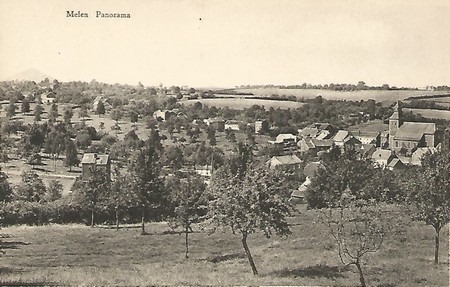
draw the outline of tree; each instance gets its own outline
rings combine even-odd
[[[30,171],[28,172],[23,172],[21,176],[22,181],[19,185],[15,191],[15,195],[16,199],[27,201],[35,202],[39,202],[43,199],[46,192],[46,188],[42,180],[35,171]]]
[[[64,110],[64,114],[63,116],[64,122],[66,125],[70,125],[71,124],[71,120],[73,116],[73,109],[70,107],[66,107]]]
[[[123,115],[122,111],[120,109],[116,108],[111,112],[111,119],[113,119],[116,123],[114,124],[118,125],[118,123],[122,117]]]
[[[105,105],[104,105],[103,101],[100,100],[97,105],[96,112],[99,115],[104,115],[106,111],[105,109]]]
[[[117,165],[114,170],[115,174],[114,178],[116,179],[111,183],[111,187],[107,197],[108,205],[114,209],[115,213],[115,217],[116,229],[119,230],[120,218],[120,212],[124,210],[125,208],[133,206],[133,203],[137,201],[134,194],[131,192],[129,192],[130,188],[130,175],[127,173],[121,173]]]
[[[56,180],[52,179],[54,180],[51,180],[47,189],[47,191],[44,197],[44,201],[49,202],[57,200],[61,198],[62,196],[63,186],[60,181]]]
[[[322,210],[320,219],[327,227],[327,232],[326,238],[332,238],[341,262],[346,265],[355,265],[359,272],[361,285],[366,286],[362,264],[366,254],[377,252],[380,248],[385,238],[390,234],[401,231],[402,224],[395,224],[400,216],[394,215],[396,207],[386,204],[396,198],[388,198],[395,188],[390,181],[384,181],[383,171],[374,167],[370,161],[356,159],[352,154],[345,153],[336,159],[328,158],[318,170],[308,187],[306,198],[309,207]]]
[[[56,103],[53,103],[50,110],[48,117],[48,119],[50,123],[54,123],[56,122],[59,115],[58,112],[58,107]]]
[[[428,153],[422,158],[422,167],[412,170],[412,173],[408,175],[408,180],[405,184],[405,189],[411,191],[408,195],[408,206],[413,219],[425,222],[427,225],[431,225],[434,229],[435,233],[435,252],[434,261],[436,265],[439,261],[439,250],[440,232],[442,228],[449,223],[450,215],[449,211],[450,203],[450,153],[447,151],[439,151],[432,154]]]
[[[34,120],[35,122],[39,122],[41,119],[41,117],[43,110],[42,106],[39,104],[37,105],[36,106],[34,112],[34,116],[35,116]]]
[[[178,146],[170,146],[165,149],[165,151],[163,157],[163,161],[166,166],[170,167],[174,170],[180,169],[183,165],[183,153],[182,149]]]
[[[322,221],[327,227],[327,233],[326,238],[331,238],[337,250],[337,252],[342,264],[346,266],[353,265],[358,269],[361,286],[366,286],[366,280],[364,276],[363,265],[363,261],[367,254],[378,252],[389,233],[399,232],[403,231],[398,227],[402,224],[394,224],[400,218],[399,213],[394,210],[385,210],[382,204],[375,200],[357,199],[349,193],[343,193],[341,197],[337,208],[329,208],[321,211]]]
[[[22,102],[21,107],[21,112],[24,114],[30,111],[30,103],[28,99],[29,98],[25,98]]]
[[[185,235],[185,258],[188,259],[189,249],[189,241],[188,236],[191,229],[192,231],[192,224],[200,222],[206,214],[207,206],[207,200],[205,191],[206,186],[201,177],[195,174],[189,174],[185,177],[180,179],[176,177],[169,179],[167,185],[167,189],[171,191],[170,196],[171,202],[174,207],[174,214],[170,221],[171,228],[175,228],[179,226],[183,228]]]
[[[91,211],[91,220],[90,224],[93,228],[95,224],[95,213],[99,208],[101,204],[103,199],[107,196],[109,188],[110,188],[109,183],[106,172],[102,169],[97,169],[94,165],[90,171],[90,175],[87,179],[83,181],[78,191],[78,194],[81,198],[81,204]]]
[[[70,171],[72,166],[77,166],[80,162],[77,155],[77,150],[75,145],[73,141],[69,138],[65,140],[67,141],[66,142],[65,147],[66,145],[65,154],[65,160],[64,162],[65,166],[68,166]]]
[[[66,144],[67,132],[64,125],[60,124],[55,126],[54,126],[48,134],[46,140],[45,145],[44,143],[45,152],[51,155],[53,159],[55,171],[56,171],[56,162],[59,157],[59,155],[63,153],[66,149],[65,144]]]
[[[11,200],[13,193],[12,189],[8,181],[8,176],[1,170],[1,166],[0,169],[0,201],[5,202],[7,202]]]
[[[213,199],[209,201],[208,210],[208,217],[215,227],[227,227],[231,229],[233,233],[238,232],[242,235],[242,244],[254,275],[259,274],[249,248],[247,241],[249,235],[259,230],[263,232],[268,239],[274,233],[279,236],[286,236],[291,233],[286,219],[292,211],[286,192],[277,173],[269,171],[266,167],[244,169],[246,170],[241,180],[238,174],[244,170],[242,167],[234,172],[232,166],[226,165],[214,173],[209,191],[210,195]]]
[[[155,209],[160,208],[163,201],[163,183],[160,174],[160,154],[162,150],[161,140],[159,134],[156,130],[152,130],[148,139],[145,143],[143,147],[135,151],[131,158],[129,166],[129,170],[131,178],[131,187],[137,197],[141,210],[141,230],[143,235],[146,234],[145,228],[146,214],[146,210],[150,208]]]
[[[86,105],[81,105],[78,113],[79,117],[83,122],[88,116],[88,111]]]
[[[209,143],[211,146],[215,146],[217,142],[215,133],[215,129],[211,126],[210,125],[207,129],[207,137],[209,141]]]
[[[6,114],[8,118],[10,118],[14,117],[16,109],[15,103],[11,102],[6,109]]]
[[[138,114],[136,112],[132,111],[130,113],[130,119],[131,123],[135,124],[138,120]]]

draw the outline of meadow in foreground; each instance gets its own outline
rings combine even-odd
[[[293,235],[285,239],[274,238],[266,239],[261,233],[249,236],[249,245],[260,272],[260,276],[253,276],[241,245],[239,236],[220,232],[209,235],[196,227],[190,237],[190,259],[184,260],[184,236],[171,232],[166,223],[150,223],[148,229],[150,235],[141,236],[138,229],[130,226],[116,230],[103,227],[90,227],[79,225],[54,225],[37,227],[19,226],[4,228],[0,233],[11,235],[4,242],[6,254],[1,255],[0,284],[22,284],[26,283],[88,285],[250,285],[298,285],[302,286],[321,285],[355,285],[359,283],[357,270],[353,267],[343,267],[338,260],[336,253],[325,249],[327,242],[323,226],[315,222],[316,211],[303,210],[291,219]],[[389,239],[378,253],[368,257],[365,263],[368,285],[376,286],[448,286],[448,228],[443,232],[441,238],[441,264],[433,265],[433,231],[431,227],[415,222],[410,222],[405,234]]]

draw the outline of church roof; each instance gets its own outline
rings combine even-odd
[[[409,122],[404,122],[399,128],[397,132],[394,137],[394,139],[399,140],[413,140],[418,141],[422,138],[424,134],[435,134],[436,130],[436,127],[434,123]]]

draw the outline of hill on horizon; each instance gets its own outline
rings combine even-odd
[[[2,80],[10,81],[15,80],[32,81],[39,82],[45,80],[45,78],[48,78],[52,82],[54,78],[48,75],[37,69],[33,68],[26,70],[18,73],[11,76],[9,76]]]

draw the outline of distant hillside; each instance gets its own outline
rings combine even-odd
[[[8,77],[3,80],[22,80],[39,82],[46,79],[47,77],[51,82],[54,78],[50,76],[45,74],[42,72],[38,70],[33,68],[34,69],[29,69],[16,74]]]

